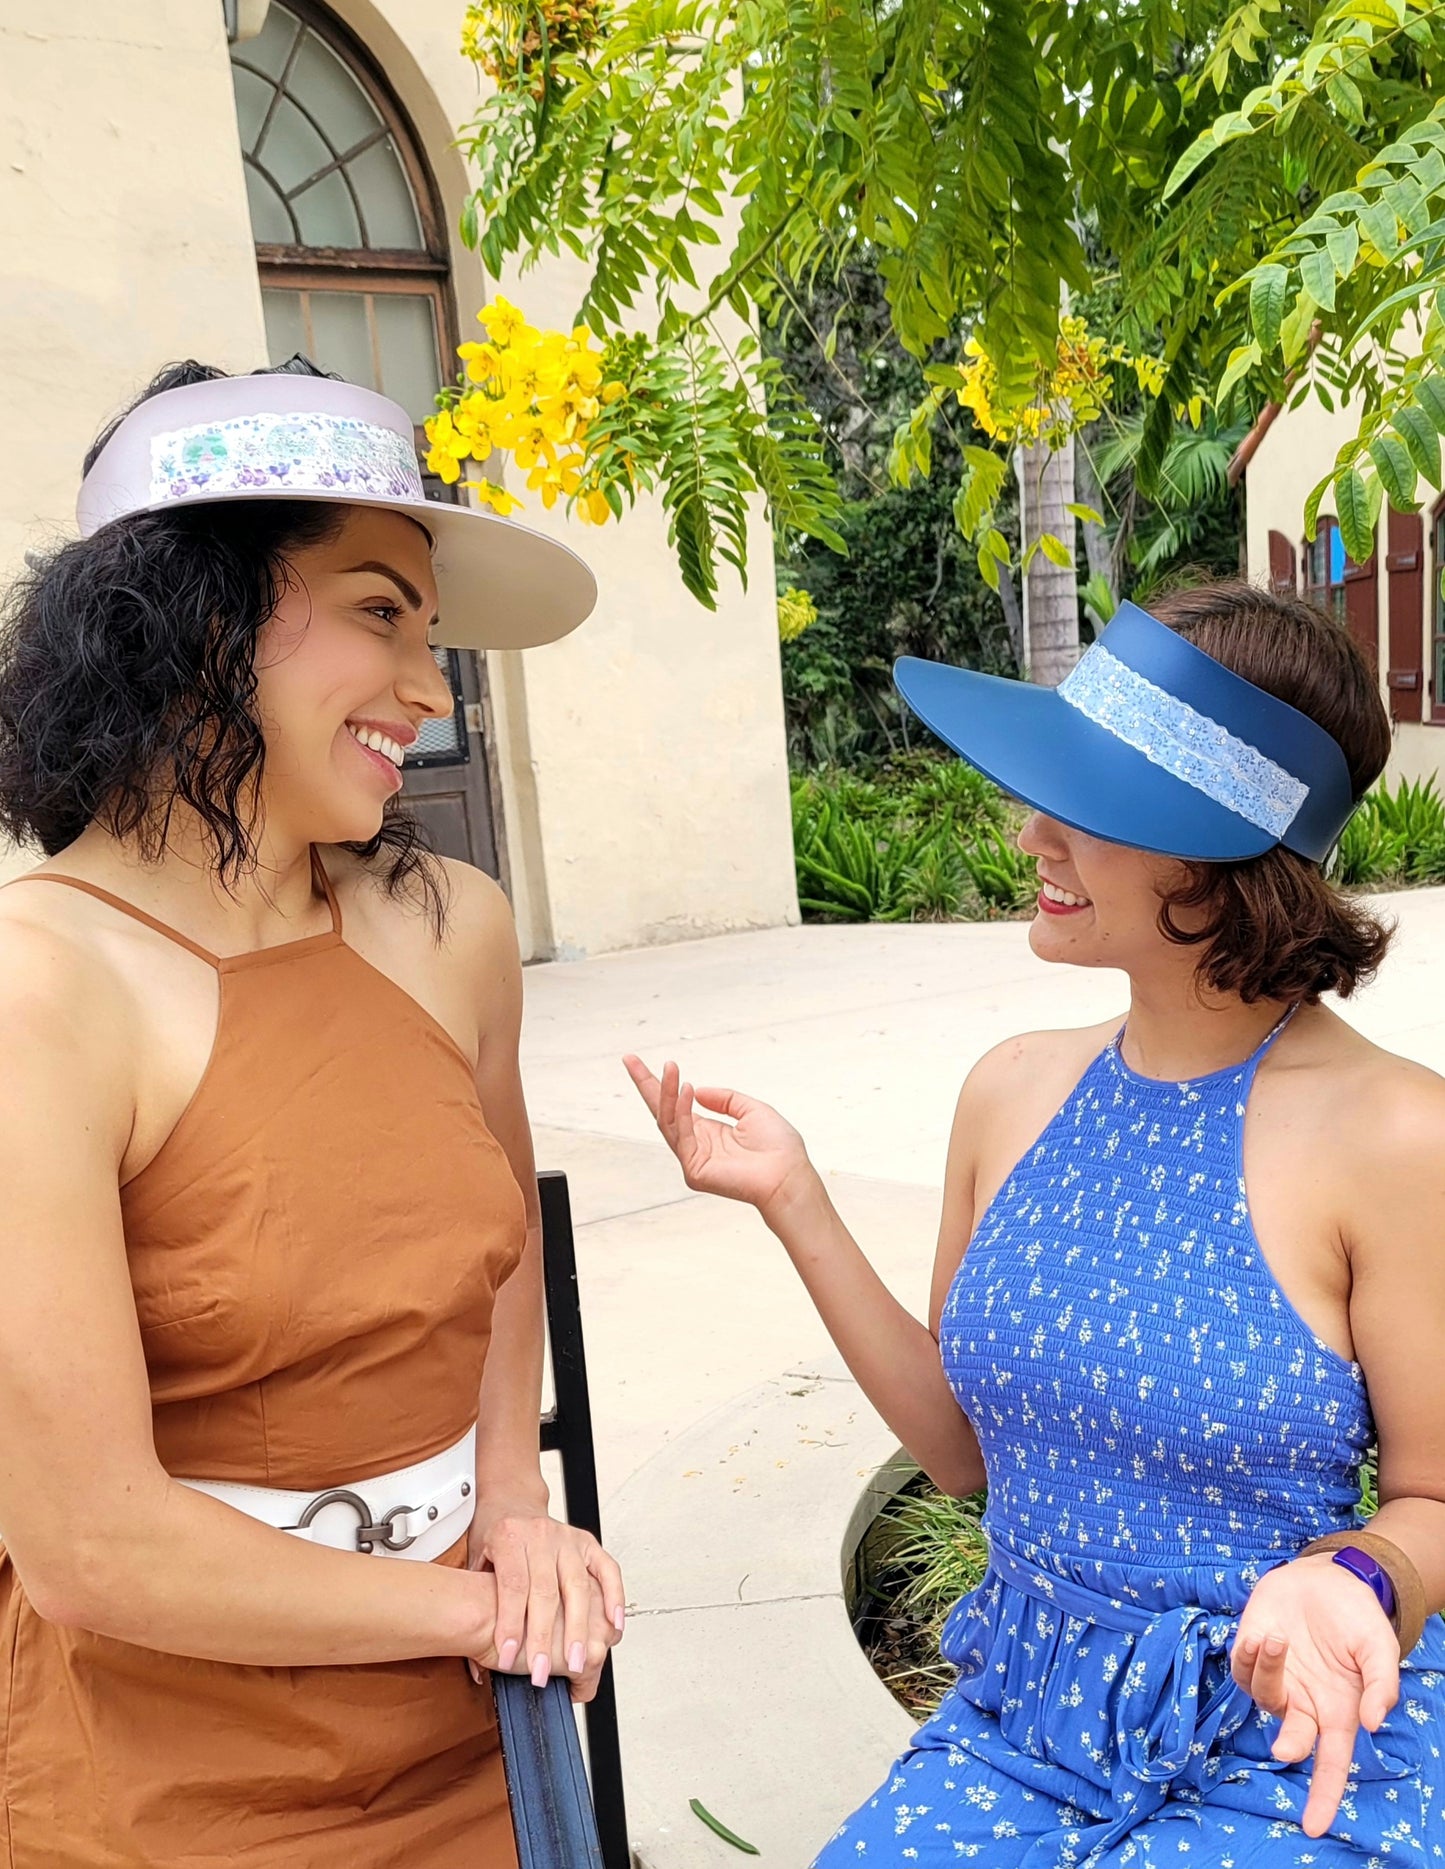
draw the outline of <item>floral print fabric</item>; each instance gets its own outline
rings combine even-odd
[[[1403,1668],[1401,1699],[1375,1735],[1358,1735],[1349,1787],[1327,1837],[1310,1840],[1300,1829],[1310,1770],[1271,1758],[1277,1724],[1232,1684],[1227,1657],[1239,1615],[1257,1578],[1313,1539],[1356,1522],[1358,1469],[1372,1432],[1362,1373],[1312,1333],[1273,1279],[1254,1234],[1243,1177],[1243,1128],[1249,1088],[1274,1034],[1245,1065],[1182,1084],[1144,1079],[1125,1066],[1115,1041],[1100,1055],[981,1219],[945,1305],[940,1335],[945,1370],[987,1459],[991,1565],[980,1587],[952,1610],[941,1643],[958,1681],[876,1795],[846,1822],[815,1866],[982,1864],[989,1869],[1391,1869],[1445,1865],[1445,1633],[1438,1617]]]

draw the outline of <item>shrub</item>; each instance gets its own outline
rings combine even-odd
[[[827,770],[793,778],[793,825],[800,903],[806,915],[833,920],[976,919],[1019,912],[1034,892],[1033,865],[1012,846],[1013,809],[995,785],[962,762],[915,753],[865,772]]]

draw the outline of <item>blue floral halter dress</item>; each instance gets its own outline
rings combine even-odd
[[[1358,1469],[1373,1432],[1362,1372],[1313,1334],[1272,1277],[1254,1233],[1242,1173],[1247,1095],[1279,1027],[1245,1064],[1180,1084],[1141,1078],[1122,1061],[1117,1038],[1098,1057],[982,1217],[944,1306],[939,1340],[948,1381],[978,1435],[987,1466],[990,1564],[982,1584],[949,1613],[941,1647],[958,1680],[879,1790],[826,1846],[814,1869],[979,1862],[986,1869],[1397,1869],[1445,1864],[1445,1625],[1436,1617],[1403,1668],[1400,1701],[1376,1733],[1358,1735],[1349,1787],[1328,1835],[1313,1841],[1300,1830],[1310,1771],[1270,1757],[1278,1725],[1231,1682],[1227,1657],[1240,1613],[1258,1577],[1317,1537],[1358,1523]]]

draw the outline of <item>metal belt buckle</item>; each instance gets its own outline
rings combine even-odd
[[[359,1521],[356,1537],[357,1551],[369,1555],[378,1544],[385,1550],[396,1552],[404,1550],[416,1542],[417,1533],[397,1540],[393,1535],[396,1520],[415,1509],[407,1506],[397,1506],[386,1513],[378,1520],[373,1520],[372,1510],[362,1496],[350,1489],[336,1488],[323,1493],[312,1499],[302,1512],[295,1529],[307,1529],[322,1509],[333,1504],[343,1504],[355,1512]]]

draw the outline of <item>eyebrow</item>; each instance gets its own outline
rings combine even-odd
[[[393,567],[382,561],[365,561],[344,569],[340,575],[349,575],[355,573],[371,573],[384,575],[392,580],[413,609],[420,611],[424,607],[421,595],[414,585]],[[432,628],[437,620],[433,619]]]

